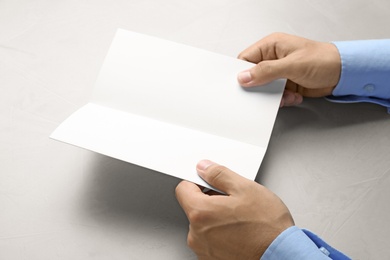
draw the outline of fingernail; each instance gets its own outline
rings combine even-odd
[[[251,71],[246,70],[248,71],[243,71],[238,74],[238,81],[241,83],[250,83],[248,82],[252,81],[252,76],[250,72]]]
[[[205,170],[210,166],[214,164],[215,164],[215,163],[209,160],[203,160],[199,162],[198,161],[197,168],[198,170],[203,171]]]

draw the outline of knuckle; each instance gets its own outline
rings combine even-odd
[[[198,255],[202,250],[202,243],[196,235],[195,235],[191,232],[189,232],[187,236],[187,246],[191,249]]]
[[[250,61],[250,57],[249,57],[247,52],[244,51],[240,53],[239,54],[237,57],[239,59],[247,61]]]
[[[228,174],[229,170],[229,169],[224,166],[220,165],[216,165],[212,167],[210,167],[210,179],[211,183],[219,182],[224,175]]]
[[[192,226],[194,230],[201,228],[208,223],[215,221],[216,214],[215,213],[215,205],[208,205],[206,206],[202,205],[196,206],[195,204],[192,209],[187,212],[187,217],[191,226]]]
[[[268,74],[271,72],[272,72],[272,66],[269,66],[271,65],[267,62],[262,62],[264,63],[259,63],[258,66],[259,71],[263,73]]]
[[[261,81],[265,79],[268,79],[268,77],[272,77],[274,74],[274,69],[272,65],[269,62],[265,61],[266,62],[262,62],[257,65],[255,70],[253,74],[252,72],[253,77],[253,81],[257,81],[255,82]]]
[[[203,211],[194,209],[189,212],[188,213],[188,219],[191,224],[196,225],[200,223],[201,224],[203,223],[205,218],[205,213],[204,215]]]
[[[285,38],[287,35],[288,37],[288,34],[280,32],[275,32],[269,35],[270,39],[273,39],[274,41],[278,41]]]
[[[192,232],[188,233],[187,240],[187,246],[192,249],[196,248],[196,242],[194,238],[191,233]]]

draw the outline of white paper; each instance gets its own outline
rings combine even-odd
[[[52,138],[157,171],[209,187],[197,174],[195,168],[197,162],[202,159],[208,159],[224,165],[249,179],[255,178],[268,144],[286,80],[277,80],[266,86],[249,91],[239,86],[236,77],[239,72],[253,66],[251,63],[172,42],[119,29],[116,34],[96,82],[95,91],[91,101],[68,118],[51,134]]]

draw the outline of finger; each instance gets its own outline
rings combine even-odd
[[[249,62],[256,63],[256,64],[263,60],[263,50],[266,48],[262,46],[265,46],[264,39],[262,39],[257,42],[253,44],[247,48],[238,55],[238,58]]]
[[[285,89],[282,99],[285,106],[291,106],[298,105],[302,103],[303,99],[302,95],[300,93],[291,91],[292,90]]]
[[[268,63],[264,61],[276,60],[283,57],[278,57],[277,52],[276,44],[281,38],[287,36],[283,34],[271,34],[252,45],[239,54],[238,58],[251,62],[258,64],[249,70],[244,71],[238,74],[237,78],[239,83],[244,87],[248,87],[258,85],[262,85],[269,82],[278,77],[277,75],[273,75],[273,72],[278,72],[272,69],[273,63]]]
[[[283,105],[285,106],[289,106],[293,105],[295,100],[295,96],[294,92],[287,90],[285,90],[283,94],[282,101],[283,99]]]
[[[237,79],[240,85],[244,87],[249,87],[263,85],[277,79],[282,78],[287,78],[288,68],[288,64],[286,59],[275,60],[263,61],[259,63],[255,66],[248,70],[243,71],[238,74]]]
[[[254,63],[258,63],[265,60],[272,60],[282,58],[285,54],[282,47],[281,49],[279,44],[285,42],[292,36],[287,34],[281,33],[274,33],[267,36],[253,44],[247,48],[238,55],[238,58],[244,60]],[[291,41],[287,41],[290,43],[291,45]]]
[[[199,200],[199,198],[204,198],[202,197],[206,196],[199,187],[195,184],[191,182],[185,181],[181,181],[177,186],[175,191],[176,197],[179,203],[185,212],[186,213],[190,210],[190,206],[194,203],[192,202]]]
[[[303,97],[298,93],[292,93],[287,100],[284,100],[284,106],[296,106],[302,103],[303,101]]]
[[[291,105],[295,106],[301,104],[303,101],[303,97],[302,95],[298,93],[294,93],[295,99],[294,98],[294,103]]]
[[[199,176],[213,187],[229,195],[235,194],[236,192],[241,190],[247,184],[248,180],[227,168],[207,160],[202,160],[197,165],[197,169]]]

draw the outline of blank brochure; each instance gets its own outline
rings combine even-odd
[[[251,63],[161,39],[119,29],[116,34],[103,64],[95,85],[95,90],[90,102],[76,111],[51,134],[52,138],[134,164],[196,183],[211,188],[196,173],[196,165],[199,160],[208,159],[225,166],[251,180],[255,178],[267,147],[284,88],[285,80],[277,80],[265,86],[248,90],[239,86],[236,76],[239,72],[255,65]]]

